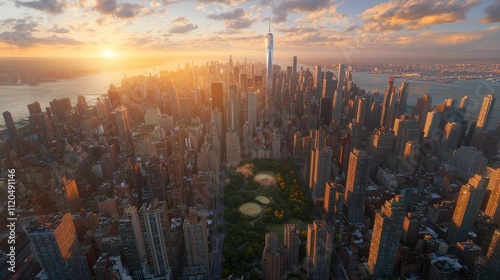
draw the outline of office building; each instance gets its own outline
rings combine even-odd
[[[284,245],[286,250],[287,256],[286,261],[287,259],[287,269],[293,272],[297,272],[299,268],[299,253],[300,237],[300,233],[297,224],[284,224]]]
[[[370,273],[374,278],[385,277],[390,277],[393,272],[396,257],[396,253],[399,248],[399,242],[401,235],[403,226],[403,222],[406,212],[406,208],[403,203],[401,195],[397,195],[395,198],[385,202],[380,211],[376,211],[373,231],[368,260],[368,268]]]
[[[306,251],[306,259],[307,271],[310,279],[323,280],[329,279],[331,255],[332,253],[332,235],[325,220],[314,220],[313,223],[308,225]]]
[[[278,234],[274,232],[268,232],[265,236],[265,247],[263,251],[262,258],[262,264],[263,280],[279,280],[283,275],[285,271],[286,267],[286,258],[285,249],[278,247]]]
[[[48,279],[53,280],[87,280],[92,278],[85,259],[82,248],[80,246],[77,237],[75,228],[69,213],[60,213],[56,215],[51,215],[35,219],[25,228],[28,237],[30,241],[31,248],[37,262],[39,263]]]
[[[464,241],[467,239],[468,232],[472,229],[477,214],[481,206],[489,179],[489,178],[476,174],[469,179],[468,183],[462,186],[457,201],[450,226],[447,234],[447,238],[448,243],[453,244]]]
[[[72,179],[68,179],[64,176],[60,185],[55,188],[56,198],[56,203],[59,211],[62,212],[79,213],[83,207],[76,182]]]
[[[412,112],[412,116],[414,119],[417,115],[418,116],[420,121],[420,130],[424,130],[425,125],[427,117],[427,115],[431,107],[432,103],[432,98],[429,94],[424,94],[423,96],[417,99],[416,105],[413,110]]]
[[[399,89],[399,93],[397,107],[397,113],[396,117],[398,117],[404,114],[406,109],[407,101],[409,93],[409,83],[407,82],[403,82]]]
[[[13,118],[10,112],[8,111],[4,111],[3,114],[4,120],[8,130],[10,138],[17,138],[18,135]]]
[[[467,179],[471,177],[475,174],[483,174],[486,168],[488,160],[483,155],[481,151],[471,146],[463,146],[458,149],[454,151],[451,157],[450,162],[451,165],[456,168],[456,172],[458,177],[463,179]]]
[[[338,68],[337,83],[337,89],[342,90],[345,85],[346,80],[345,73],[346,75],[345,65],[343,64],[339,64]]]
[[[203,265],[207,267],[206,276],[210,277],[210,258],[208,236],[207,222],[206,217],[209,215],[207,210],[200,210],[195,207],[191,207],[189,210],[189,218],[184,220],[183,228],[185,247],[187,257],[187,261],[189,266]]]
[[[273,85],[273,34],[271,33],[271,29],[269,25],[269,32],[266,37],[266,76],[267,74],[266,83],[266,92],[268,96],[272,93]]]
[[[226,134],[226,153],[227,159],[226,164],[228,168],[235,167],[239,164],[242,159],[241,154],[240,139],[238,133],[235,131],[230,130]]]
[[[493,111],[496,99],[492,94],[488,94],[485,98],[484,96],[483,102],[481,107],[476,125],[476,131],[475,129],[476,134],[478,134],[482,132],[487,130],[488,123],[491,118],[492,111]]]
[[[171,243],[170,232],[170,222],[167,216],[167,206],[165,201],[159,201],[155,198],[152,202],[143,204],[140,209],[139,214],[140,222],[147,255],[147,259],[148,269],[146,269],[146,274],[161,275],[159,276],[171,274],[175,270],[176,260]]]
[[[124,262],[132,275],[141,276],[143,265],[146,260],[146,252],[138,212],[136,206],[129,206],[124,209],[124,213],[119,222],[119,227],[120,237],[125,255],[125,259]]]
[[[247,103],[247,109],[248,119],[249,127],[250,125],[252,131],[256,128],[257,124],[257,94],[253,92],[249,92],[248,94]]]
[[[218,108],[221,113],[221,130],[225,132],[225,119],[226,113],[225,115],[224,99],[223,86],[222,82],[213,82],[215,83],[211,83],[212,101],[212,111],[217,109]]]
[[[322,92],[322,72],[321,67],[320,65],[316,65],[314,66],[313,79],[313,87],[315,88],[316,92]]]
[[[497,279],[500,274],[500,229],[496,229],[491,240],[486,256],[484,266],[484,270],[482,274],[480,279],[485,280],[492,280]]]
[[[491,191],[491,194],[489,198],[485,212],[488,215],[493,218],[493,222],[498,225],[500,225],[500,168],[496,168],[487,167],[485,174],[490,178],[489,185],[488,183],[487,189]]]
[[[366,190],[369,183],[369,173],[371,161],[371,157],[362,149],[354,149],[350,154],[349,164],[346,181],[345,200],[347,211],[347,216],[349,223],[358,223],[362,222],[364,214]]]
[[[129,121],[127,111],[125,107],[124,106],[120,106],[115,109],[116,124],[117,134],[121,145],[120,146],[120,150],[125,150],[129,147],[132,147],[133,143],[132,135],[130,129]]]
[[[234,84],[229,86],[229,98],[227,106],[227,118],[228,130],[231,130],[240,131],[241,127],[240,126],[240,96],[237,89],[237,86],[238,85]]]
[[[313,199],[316,204],[320,203],[324,201],[325,189],[325,184],[330,181],[332,172],[331,168],[333,151],[329,146],[325,148],[314,148],[312,151],[310,163],[310,187],[313,193]]]
[[[394,120],[396,116],[396,102],[397,96],[395,99],[394,96],[394,77],[389,77],[388,79],[388,83],[386,89],[384,93],[384,99],[382,104],[382,108],[380,122],[380,126],[392,127],[394,123]]]

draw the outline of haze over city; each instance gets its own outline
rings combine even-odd
[[[275,46],[277,60],[282,60],[292,55],[298,55],[304,59],[333,58],[340,60],[372,59],[381,57],[430,59],[435,58],[497,58],[500,45],[500,3],[496,1],[469,0],[453,1],[414,0],[408,1],[342,1],[322,0],[308,1],[248,0],[197,0],[187,1],[165,0],[154,1],[114,0],[91,0],[71,1],[59,0],[0,1],[0,57],[98,57],[112,59],[150,56],[161,57],[201,57],[205,55],[220,57],[226,52],[253,59],[262,57],[260,51],[271,19],[273,33],[277,38]]]
[[[0,279],[13,280],[328,280],[431,279],[498,280],[500,271],[500,104],[496,101],[500,91],[500,0],[401,1],[265,0],[0,0],[0,255]]]

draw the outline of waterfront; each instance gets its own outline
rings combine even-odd
[[[155,75],[164,70],[175,70],[179,65],[184,65],[184,62],[176,62],[160,66],[119,71],[111,71],[82,76],[74,79],[43,83],[35,86],[0,86],[0,95],[2,99],[1,111],[10,111],[16,120],[28,117],[29,113],[27,107],[30,102],[38,101],[43,108],[48,107],[51,100],[69,97],[74,105],[78,96],[83,94],[90,103],[99,96],[106,93],[110,83],[119,86],[124,76],[147,75]],[[451,97],[459,101],[463,96],[468,95],[470,99],[468,111],[473,116],[478,114],[484,96],[490,93],[497,97],[500,90],[500,83],[493,83],[482,80],[461,80],[450,83],[442,83],[407,80],[410,84],[410,94],[408,100],[408,106],[412,107],[416,102],[417,98],[424,94],[431,94],[434,106],[441,103],[447,98]],[[359,87],[372,92],[377,90],[383,95],[387,82],[388,74],[371,74],[367,72],[353,72],[353,80]],[[500,115],[500,102],[496,102],[492,115],[493,119],[489,124],[489,129],[495,129],[498,123]],[[394,85],[398,88],[404,78],[396,78]],[[0,117],[0,125],[4,125],[4,120]]]

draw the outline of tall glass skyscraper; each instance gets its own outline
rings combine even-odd
[[[269,33],[267,34],[266,41],[266,63],[267,75],[266,86],[267,94],[269,94],[272,90],[273,63],[273,34],[272,36],[270,25],[269,26]]]

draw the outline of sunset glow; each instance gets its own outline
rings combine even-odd
[[[233,55],[256,57],[268,30],[268,19],[272,20],[272,32],[276,38],[275,48],[278,54],[284,57],[294,54],[310,57],[325,55],[340,57],[369,58],[392,55],[396,49],[398,56],[474,57],[474,52],[479,51],[481,57],[494,57],[500,46],[500,31],[498,27],[500,4],[496,1],[443,1],[436,3],[430,0],[416,1],[347,1],[343,2],[331,0],[305,1],[256,0],[182,1],[171,0],[146,2],[135,0],[89,0],[73,2],[58,0],[37,0],[33,1],[2,1],[0,5],[3,12],[0,18],[0,56],[33,57],[91,57],[96,55],[108,58],[116,57],[116,52],[105,46],[112,43],[120,46],[120,57],[155,56],[175,56],[180,52],[189,55],[205,55],[211,52],[221,53],[231,49]]]

